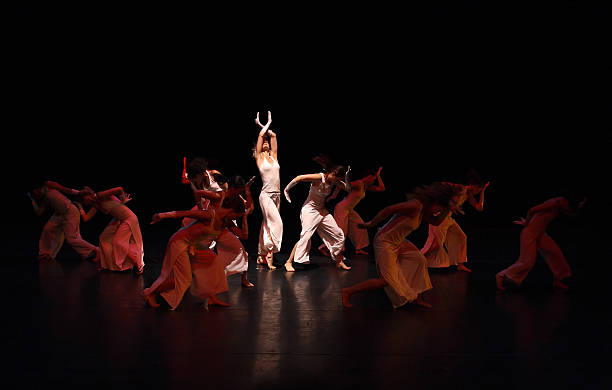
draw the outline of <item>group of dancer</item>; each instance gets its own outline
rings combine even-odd
[[[471,272],[467,265],[467,237],[452,215],[464,214],[462,207],[466,202],[479,211],[483,211],[485,190],[490,186],[475,176],[466,184],[439,182],[417,187],[403,202],[385,207],[366,223],[354,209],[368,191],[385,191],[380,169],[368,172],[358,180],[350,181],[351,168],[334,163],[324,155],[313,158],[322,167],[322,172],[298,175],[282,190],[286,200],[291,203],[290,190],[300,182],[310,182],[310,190],[300,212],[301,233],[283,267],[288,272],[294,272],[296,264],[310,264],[311,239],[316,231],[323,242],[318,249],[333,260],[338,270],[351,270],[345,261],[345,240],[349,237],[356,254],[368,254],[369,239],[368,230],[382,224],[375,235],[373,245],[378,277],[342,289],[342,305],[351,307],[350,297],[357,292],[383,288],[395,309],[409,303],[425,307],[432,307],[422,299],[422,293],[432,288],[428,269],[454,266],[460,271]],[[228,290],[227,276],[240,274],[243,287],[254,287],[247,277],[248,255],[241,241],[248,238],[248,217],[255,209],[250,189],[255,177],[246,182],[239,176],[227,178],[218,171],[208,169],[207,159],[196,157],[188,163],[183,159],[183,183],[191,187],[195,203],[192,209],[157,213],[152,216],[152,224],[168,219],[182,219],[182,226],[168,241],[159,277],[143,291],[146,303],[157,308],[162,298],[173,311],[179,305],[188,289],[200,300],[210,305],[230,306],[217,295]],[[97,193],[87,186],[78,191],[48,180],[29,195],[35,212],[39,215],[49,206],[55,212],[45,225],[39,243],[39,259],[54,259],[65,240],[84,259],[92,259],[102,269],[121,271],[131,269],[142,275],[144,267],[143,241],[137,217],[126,205],[132,198],[120,187]],[[512,285],[520,285],[534,265],[537,251],[542,253],[554,276],[554,287],[567,288],[563,280],[571,275],[570,268],[560,249],[546,233],[547,224],[559,214],[574,215],[584,206],[586,199],[567,196],[549,200],[529,210],[527,217],[516,222],[523,226],[520,257],[514,264],[496,275],[496,285],[500,291]],[[255,122],[260,129],[253,154],[262,182],[259,203],[262,215],[257,252],[257,263],[274,270],[274,255],[282,249],[283,223],[280,213],[281,190],[277,135],[270,129],[272,119],[269,111],[266,124],[261,124],[258,113]],[[98,247],[80,237],[79,224],[93,217],[99,210],[114,217],[99,237]],[[428,224],[428,239],[421,250],[406,238],[424,222]],[[335,206],[333,215],[328,212],[325,203],[337,197],[340,191],[347,192],[346,197]]]

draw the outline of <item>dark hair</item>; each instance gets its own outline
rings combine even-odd
[[[228,186],[234,188],[238,187],[243,187],[247,184],[246,183],[242,176],[238,175],[233,175],[235,176],[231,176],[228,181]]]
[[[208,164],[207,160],[201,157],[197,157],[192,160],[191,161],[188,166],[186,171],[189,178],[192,178],[198,174],[202,174],[207,170]]]
[[[407,199],[411,199],[418,198],[422,203],[427,204],[435,202],[447,207],[451,205],[453,198],[459,195],[461,191],[459,187],[440,182],[435,182],[429,185],[420,186],[414,189],[412,193],[407,194]]]
[[[333,163],[331,159],[327,156],[322,154],[317,155],[312,159],[317,163],[323,168],[323,172],[328,173],[333,173],[337,176],[341,176],[344,175],[345,167],[341,165]]]
[[[467,185],[473,185],[478,187],[482,187],[484,184],[484,182],[481,177],[478,173],[474,168],[470,168],[467,173]]]
[[[245,208],[244,206],[244,202],[242,200],[239,196],[235,196],[233,197],[225,198],[222,203],[222,207],[226,209],[231,209],[237,213],[244,212]]]
[[[221,185],[221,184],[228,183],[228,179],[223,175],[219,173],[214,173],[212,176],[215,182],[216,182]]]

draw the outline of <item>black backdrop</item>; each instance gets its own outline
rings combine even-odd
[[[358,207],[365,220],[384,206],[401,200],[414,186],[438,180],[464,181],[467,170],[474,167],[492,185],[487,191],[486,213],[465,218],[465,224],[504,227],[529,208],[571,185],[582,186],[593,200],[588,224],[610,212],[606,189],[609,136],[606,47],[601,44],[608,10],[559,1],[553,7],[479,4],[414,6],[408,10],[358,8],[344,9],[275,9],[232,10],[171,8],[13,8],[7,14],[8,45],[5,52],[6,118],[3,163],[11,188],[9,215],[20,216],[24,226],[34,222],[25,193],[40,179],[51,179],[76,188],[86,184],[99,191],[121,184],[135,199],[129,204],[145,226],[154,212],[191,208],[191,197],[180,181],[182,157],[205,156],[225,174],[258,175],[250,152],[259,130],[254,123],[255,112],[273,111],[273,128],[278,134],[282,186],[296,175],[319,170],[311,159],[319,151],[353,167],[354,173],[381,166],[388,192],[368,195]],[[294,204],[282,203],[287,242],[293,242],[299,232],[299,208],[307,192],[306,184],[292,190]],[[260,217],[258,208],[251,218],[251,232],[258,232]],[[101,220],[87,234],[93,235],[107,222]],[[259,179],[253,187],[255,198],[261,189]],[[7,216],[2,224],[12,225],[15,219]],[[37,220],[34,236],[44,221]],[[251,235],[249,245],[256,243],[256,234]],[[174,230],[170,223],[158,229]]]

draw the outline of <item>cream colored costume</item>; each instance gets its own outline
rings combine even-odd
[[[281,247],[283,231],[283,223],[280,214],[280,175],[279,177],[280,165],[274,158],[271,164],[265,156],[262,162],[259,166],[259,170],[263,185],[259,197],[259,202],[262,212],[263,218],[260,230],[258,248],[258,254],[263,257],[268,253],[276,253],[280,251]]]

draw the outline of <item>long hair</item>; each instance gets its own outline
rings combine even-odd
[[[434,183],[417,187],[411,193],[407,194],[407,199],[418,199],[424,204],[437,203],[444,206],[449,207],[452,205],[454,198],[460,195],[460,191],[459,188],[442,182],[434,182]]]
[[[322,167],[324,173],[333,173],[337,176],[343,176],[345,172],[345,168],[343,165],[335,164],[328,155],[320,154],[313,158],[313,162],[314,161]]]

